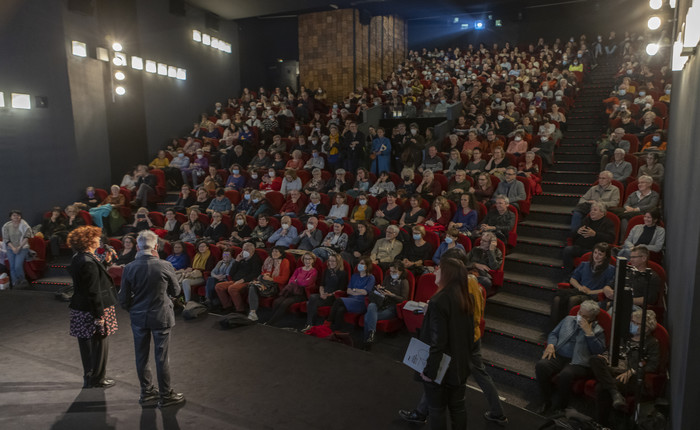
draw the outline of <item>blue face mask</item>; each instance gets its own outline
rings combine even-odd
[[[184,158],[184,153],[178,153],[178,158]]]
[[[447,236],[444,240],[448,245],[452,243],[453,241],[453,239],[451,237]]]
[[[421,239],[421,235],[419,234],[413,234],[413,239],[416,240],[416,241]]]
[[[619,95],[623,95],[622,96],[626,95],[626,90],[622,89],[624,90],[619,90]]]
[[[637,336],[639,333],[640,327],[639,325],[634,323],[635,322],[630,322],[630,334],[633,336]]]
[[[245,194],[244,197],[245,200],[250,200],[250,194]]]
[[[652,139],[655,142],[659,142],[661,140],[659,136],[653,136]]]
[[[364,264],[358,264],[357,269],[360,272],[365,271],[366,268]]]
[[[261,200],[259,199],[254,199],[252,200],[254,204],[256,204]]]
[[[666,95],[670,95],[671,94],[671,90],[670,89],[666,89],[668,90],[665,90],[665,93]]]
[[[237,169],[233,169],[235,170],[232,170],[232,173],[235,175],[237,175],[241,172]]]

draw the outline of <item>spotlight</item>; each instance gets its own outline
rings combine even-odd
[[[112,45],[112,49],[116,52],[121,52],[123,48],[121,44],[117,42],[114,42]]]
[[[182,80],[186,80],[187,76],[187,74],[186,69],[178,68],[177,71],[177,79]]]
[[[650,8],[656,10],[660,9],[662,6],[663,0],[650,0],[649,3]]]
[[[132,66],[133,69],[138,70],[143,70],[143,59],[140,57],[136,56],[132,56],[131,62]]]
[[[151,73],[156,73],[157,69],[156,62],[152,60],[146,60],[146,66],[145,68],[146,72]]]
[[[30,109],[31,107],[30,98],[30,94],[12,93],[11,96],[12,103],[12,107],[18,109]]]
[[[3,92],[0,92],[0,107],[5,107],[4,94]]]
[[[113,63],[116,66],[126,66],[127,62],[125,54],[118,52],[114,54]]]
[[[81,42],[76,41],[72,41],[72,54],[76,56],[82,57],[86,57],[87,55],[86,44]]]
[[[114,76],[115,76],[115,80],[116,78],[119,82],[120,81],[124,80],[126,76],[125,75],[122,71],[117,71]]]
[[[205,33],[206,34],[202,34],[202,42],[203,44],[208,46],[211,45],[211,37],[210,35]]]
[[[105,62],[109,62],[109,54],[107,49],[102,47],[97,47],[96,49],[96,53],[97,59]]]
[[[167,76],[168,72],[168,69],[166,64],[162,63],[158,63],[157,66],[157,73],[160,75]]]
[[[646,53],[651,56],[653,56],[657,54],[659,50],[659,45],[656,43],[649,43],[646,47]]]
[[[197,30],[193,30],[193,40],[197,42],[201,42],[202,40],[202,36],[201,32]]]
[[[483,29],[484,27],[484,22],[482,21],[476,21],[475,26],[476,29],[479,30]]]
[[[459,17],[454,17],[453,22],[454,23],[459,23]]]
[[[648,28],[652,30],[654,30],[658,29],[661,25],[661,20],[660,18],[656,16],[652,16],[648,21]]]
[[[116,94],[120,95],[120,96],[125,94],[126,92],[125,88],[121,86],[117,86],[115,89]]]

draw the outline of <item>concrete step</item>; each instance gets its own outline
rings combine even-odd
[[[562,223],[556,223],[544,221],[535,221],[529,219],[518,224],[518,231],[519,235],[539,237],[546,239],[563,240],[565,241],[570,235],[570,222],[566,224]]]
[[[494,316],[486,319],[485,332],[484,337],[490,336],[490,334],[509,335],[519,339],[526,340],[544,346],[547,337],[545,333],[539,330],[534,330],[526,328],[509,320],[499,318]]]
[[[563,193],[580,194],[584,194],[590,188],[592,184],[586,183],[567,182],[553,181],[542,181],[542,187],[543,191],[549,193]]]
[[[558,291],[557,284],[551,279],[536,275],[517,273],[508,273],[504,279],[504,284],[499,288],[499,292],[504,292],[514,294],[519,296],[550,303],[554,294]]]
[[[580,155],[593,154],[594,152],[593,145],[588,143],[573,143],[577,141],[570,142],[563,140],[560,145],[555,152],[555,158],[559,160],[559,154],[576,154]]]
[[[549,239],[532,236],[527,236],[520,234],[518,236],[516,250],[523,253],[537,255],[554,258],[561,258],[562,252],[566,244],[565,241],[557,239]]]
[[[561,256],[557,258],[555,257],[548,257],[532,254],[528,254],[517,252],[512,252],[505,257],[505,272],[528,274],[532,274],[537,273],[537,275],[548,279],[555,280],[561,279],[562,275],[563,263]]]
[[[563,224],[570,224],[571,218],[571,212],[572,208],[566,206],[539,204],[532,204],[528,217],[528,221],[536,221],[551,222]]]
[[[600,163],[598,155],[592,152],[590,147],[587,148],[578,146],[572,147],[564,146],[566,147],[560,147],[555,156],[557,162],[571,161],[572,162],[595,162]],[[587,149],[584,153],[581,149],[578,153],[570,150],[574,148],[580,149],[580,148]]]
[[[513,358],[528,363],[530,362],[534,364],[541,356],[544,349],[544,345],[530,341],[517,333],[512,334],[508,334],[497,332],[486,333],[482,339],[482,352],[485,359],[495,363],[502,363],[504,367],[517,364],[513,362]],[[522,368],[521,371],[526,371],[530,368],[529,364],[526,368]],[[505,357],[508,357],[506,362]]]
[[[72,285],[72,277],[66,274],[62,276],[58,275],[54,276],[44,277],[38,280],[32,281],[30,289],[34,289],[38,291],[49,292],[55,293],[64,288]]]
[[[598,171],[584,171],[580,170],[574,171],[568,171],[558,170],[556,167],[551,170],[549,170],[543,174],[543,181],[561,182],[584,183],[591,183],[591,184],[597,180]]]
[[[586,172],[597,173],[600,166],[600,161],[561,161],[557,160],[552,167],[552,170],[559,171],[567,171]]]
[[[568,193],[556,193],[544,192],[541,194],[533,197],[532,202],[540,204],[554,204],[559,205],[568,206],[572,208],[577,204],[582,194]]]

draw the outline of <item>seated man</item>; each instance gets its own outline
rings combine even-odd
[[[505,150],[505,143],[500,139],[496,138],[496,134],[493,130],[489,130],[486,134],[486,140],[482,144],[482,150],[486,153],[493,153],[496,147],[500,147]]]
[[[617,206],[620,201],[620,191],[618,187],[612,184],[612,173],[606,170],[601,172],[598,177],[598,184],[591,187],[580,199],[572,214],[571,231],[574,232],[580,227],[582,218],[590,211],[590,207],[592,203],[596,202],[604,204],[606,208],[612,208]]]
[[[621,148],[617,148],[614,152],[614,159],[606,165],[605,169],[613,174],[613,179],[624,183],[629,177],[632,173],[632,165],[624,159],[625,155],[625,150]]]
[[[298,234],[297,230],[291,223],[291,218],[285,215],[281,219],[281,223],[280,228],[276,231],[272,235],[268,240],[268,242],[273,244],[273,246],[280,246],[288,248],[296,242]]]
[[[497,196],[506,196],[511,204],[520,210],[518,202],[526,199],[526,192],[523,183],[516,179],[517,172],[517,168],[513,166],[506,167],[505,175],[505,179],[498,184],[494,194]],[[496,198],[495,196],[492,200],[493,203]]]
[[[433,172],[435,172],[443,170],[443,165],[442,158],[438,154],[437,149],[435,145],[431,145],[428,149],[428,153],[423,162],[418,169],[421,173],[426,170],[430,170]]]
[[[155,194],[155,190],[157,183],[156,177],[148,172],[147,166],[143,165],[139,165],[136,170],[136,190],[137,190],[135,198],[130,202],[131,206],[137,207],[146,206],[150,197]]]
[[[320,245],[323,239],[323,233],[317,228],[319,220],[314,216],[310,216],[307,221],[307,227],[297,238],[297,250],[302,251],[311,251]]]
[[[631,249],[628,265],[628,274],[626,287],[632,289],[633,301],[633,305],[637,307],[643,306],[645,295],[647,296],[647,304],[652,305],[657,303],[659,298],[659,294],[662,290],[661,279],[655,271],[651,270],[649,275],[646,274],[648,266],[649,250],[642,244]],[[610,308],[614,297],[614,289],[610,286],[606,286],[603,290],[605,298],[601,304],[603,308]]]
[[[584,219],[582,224],[572,236],[573,241],[572,245],[565,247],[563,253],[563,273],[567,275],[573,271],[574,267],[574,259],[592,250],[597,243],[602,242],[613,244],[615,240],[615,226],[611,220],[606,217],[606,210],[604,204],[597,202],[591,204],[589,216]],[[568,281],[568,277],[563,280],[563,282]]]
[[[493,206],[481,223],[477,228],[477,233],[489,232],[493,232],[497,238],[505,242],[508,238],[509,233],[515,225],[515,214],[508,210],[509,200],[508,198],[502,195],[496,195]]]
[[[471,273],[475,275],[482,286],[488,292],[492,286],[490,270],[496,270],[500,268],[503,260],[503,255],[501,251],[497,246],[498,244],[495,235],[491,232],[484,232],[481,236],[481,241],[479,246],[472,249],[467,255],[467,267]]]
[[[605,334],[603,328],[596,322],[600,309],[595,301],[587,300],[582,303],[577,316],[568,316],[561,321],[548,336],[547,346],[541,358],[536,365],[536,378],[539,385],[542,403],[538,413],[543,414],[550,410],[560,410],[566,407],[574,380],[593,376],[590,366],[591,357],[603,353],[605,349]],[[554,375],[558,375],[556,397],[552,400],[553,386],[551,379]]]
[[[385,271],[401,252],[403,248],[403,245],[397,238],[400,229],[395,225],[389,225],[386,230],[386,237],[378,240],[375,244],[370,254],[373,264],[379,265]]]
[[[628,152],[630,151],[630,142],[621,138],[626,134],[626,133],[624,128],[618,127],[611,133],[607,139],[604,139],[598,144],[597,149],[598,155],[601,156],[601,171],[607,164],[610,157],[617,148],[621,148]]]
[[[255,251],[255,246],[250,242],[246,242],[243,246],[241,252],[237,255],[228,275],[230,281],[217,283],[214,287],[224,312],[233,311],[235,305],[235,311],[241,312],[245,311],[245,301],[242,296],[242,291],[247,291],[247,284],[256,278],[261,273],[262,261]]]
[[[654,209],[658,206],[660,198],[659,194],[652,189],[653,179],[649,176],[643,175],[638,178],[638,190],[630,194],[622,207],[611,208],[610,211],[616,214],[621,220],[621,231],[626,231],[628,220],[637,215],[643,214],[650,210]]]

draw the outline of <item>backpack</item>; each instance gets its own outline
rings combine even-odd
[[[565,411],[552,417],[539,428],[539,430],[553,430],[557,429],[566,430],[603,430],[607,428],[595,422],[592,418],[580,413],[572,408],[567,408]]]
[[[207,313],[208,309],[205,305],[192,301],[186,303],[183,312],[182,310],[182,315],[185,320],[190,320],[195,319],[201,315]]]

